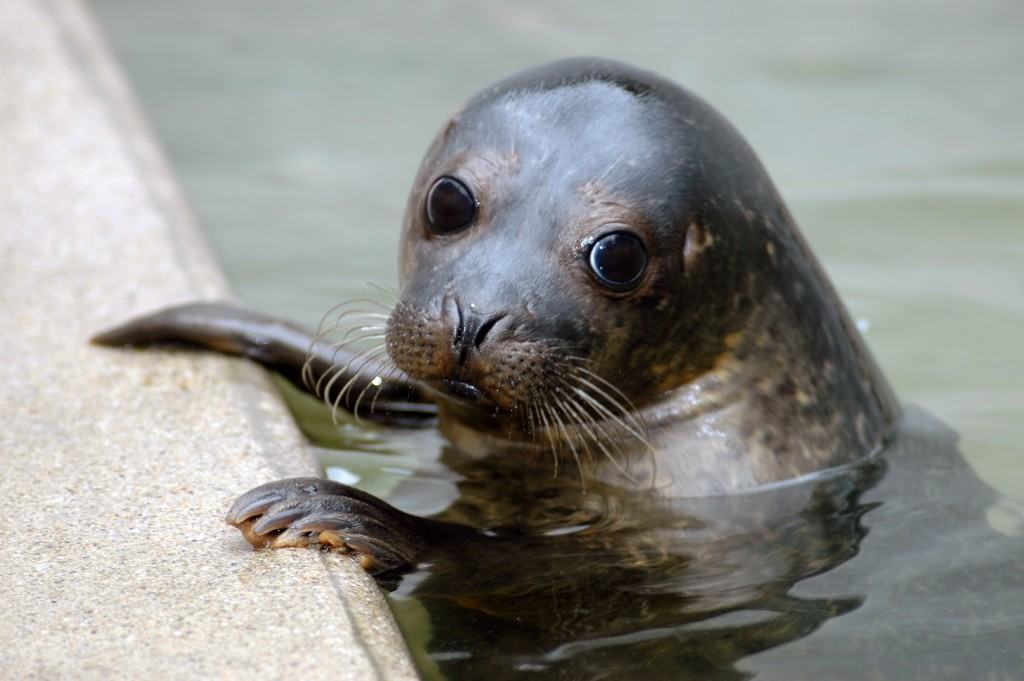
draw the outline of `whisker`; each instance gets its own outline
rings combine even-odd
[[[382,380],[380,384],[378,385],[371,402],[370,413],[374,413],[377,402],[386,382],[395,376],[398,369],[391,360],[389,356],[385,356],[386,362],[385,371],[380,374],[379,375]]]
[[[543,422],[544,432],[548,440],[548,446],[552,453],[554,465],[554,477],[557,477],[559,462],[559,454],[554,437],[551,431],[551,427],[547,417],[544,412],[542,402],[533,402],[531,406],[535,406],[538,419]]]
[[[366,384],[360,392],[353,406],[353,412],[356,416],[357,420],[359,419],[358,412],[359,407],[367,391],[372,387],[378,388],[377,389],[375,394],[379,394],[380,390],[383,385],[383,379],[379,385],[373,385],[373,381],[375,378],[379,378],[382,372],[378,371],[376,376],[367,381]],[[378,351],[369,356],[368,360],[379,360],[381,353]],[[375,402],[375,398],[371,405],[370,413],[372,413]]]
[[[598,400],[581,388],[576,386],[566,386],[571,389],[581,398],[586,401],[589,406],[603,415],[605,419],[619,426],[642,444],[649,449],[653,449],[653,446],[648,440],[644,433],[639,432],[636,428],[625,422],[622,417],[614,413]],[[579,381],[579,377],[571,377]]]
[[[573,417],[573,413],[566,404],[564,400],[556,400],[552,406],[566,418],[567,424],[564,430],[566,437],[571,437],[570,441],[578,445],[580,450],[590,465],[592,466],[594,462],[594,458],[589,445],[588,438],[585,437],[579,423]],[[558,391],[557,387],[553,387],[554,390]]]
[[[631,433],[639,440],[650,448],[650,444],[645,435],[647,429],[645,424],[641,421],[636,409],[630,400],[620,390],[598,375],[580,366],[573,366],[569,374],[574,380],[589,388],[607,401],[609,405],[621,413],[623,418],[633,426]],[[621,397],[626,402],[626,406],[613,396],[590,380],[579,375],[579,370],[598,381],[606,385]]]
[[[361,374],[362,370],[370,360],[369,358],[364,358],[364,354],[359,354],[352,360],[364,359],[363,363],[357,371],[347,381],[338,392],[336,397],[329,402],[330,389],[335,380],[344,376],[344,370],[339,372],[332,380],[325,391],[324,399],[331,409],[332,422],[336,425],[338,424],[338,413],[339,407],[348,390]],[[357,413],[352,413],[356,420],[360,420]]]
[[[329,397],[332,387],[337,380],[342,377],[352,364],[361,359],[368,353],[383,345],[378,345],[375,348],[353,355],[344,366],[336,365],[332,365],[331,370],[325,371],[324,375],[321,380],[334,370],[334,374],[324,389],[322,395],[324,402],[333,407],[331,412],[336,411],[338,404],[344,393],[339,393],[338,397],[332,404]],[[319,394],[319,381],[317,387]],[[332,419],[335,415],[332,413]]]
[[[348,344],[384,339],[386,334],[377,334],[367,333],[367,334],[353,338],[345,342],[337,344],[331,356],[329,367],[315,384],[315,394],[320,395],[320,387],[324,379],[341,364],[335,360],[342,349],[344,349]],[[341,367],[340,372],[346,371],[353,362],[359,357],[361,353],[357,353],[349,358],[347,363]],[[377,330],[375,329],[368,329],[371,331]],[[330,384],[327,389],[329,390]]]
[[[608,427],[612,424],[622,426],[619,420],[598,422],[593,415],[586,412],[585,408],[570,396],[566,395],[566,400],[573,406],[580,417],[584,425],[588,425],[599,431],[603,437],[596,437],[592,438],[594,442],[601,450],[607,459],[622,475],[635,484],[640,484],[635,478],[608,449],[605,443],[606,438],[609,442],[620,442],[622,439],[608,434]],[[569,390],[573,388],[563,380],[562,385]],[[554,389],[562,393],[561,389],[556,386]]]
[[[586,491],[586,481],[579,455],[574,443],[569,439],[564,425],[561,419],[554,410],[551,405],[545,402],[543,407],[562,434],[562,439],[568,446],[576,463],[580,478],[582,490]]]
[[[368,286],[378,291],[391,296],[396,300],[400,297],[400,293],[397,288],[383,285],[373,282],[365,281],[364,285]]]
[[[531,399],[526,402],[528,420],[530,425],[531,437],[534,443],[538,443],[538,431],[541,426],[540,421],[539,407],[535,399]],[[545,429],[545,435],[547,435],[549,440],[549,447],[552,453],[553,473],[553,478],[557,479],[559,468],[559,458],[554,448],[550,446],[550,434]]]
[[[363,341],[373,339],[382,339],[386,337],[386,332],[384,328],[379,326],[361,326],[353,329],[346,333],[342,340],[337,341],[330,346],[333,350],[331,358],[332,364],[340,351],[349,345]],[[359,336],[351,336],[355,333],[364,333],[367,335]]]
[[[348,393],[362,375],[367,366],[371,363],[384,352],[386,352],[386,347],[382,344],[368,351],[363,355],[365,359],[356,372],[345,384],[341,389],[337,398],[334,403],[333,409],[336,410],[341,401]],[[352,411],[353,415],[357,421],[361,421],[360,417],[358,413],[359,400],[362,395],[361,391],[360,398],[355,401]]]
[[[380,306],[390,313],[391,308],[380,303],[366,299],[356,299],[342,302],[333,306],[321,317],[316,330],[311,340],[301,372],[303,384],[311,391],[315,392],[319,389],[313,385],[313,378],[312,367],[316,354],[315,350],[325,338],[334,332],[340,325],[343,319],[351,313],[364,314],[374,314],[359,310],[352,310],[341,312],[344,308],[360,303],[367,303]],[[336,315],[332,325],[327,321]],[[331,361],[333,365],[333,356]]]

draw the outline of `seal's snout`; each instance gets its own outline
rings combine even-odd
[[[409,376],[436,390],[440,395],[462,403],[509,413],[521,411],[539,388],[552,357],[552,351],[546,342],[530,335],[527,311],[489,305],[478,299],[471,302],[450,294],[436,307],[423,308],[403,302],[397,304],[388,322],[386,342],[389,354],[396,365]]]

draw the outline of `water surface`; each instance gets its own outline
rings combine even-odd
[[[426,144],[447,115],[474,90],[520,67],[565,55],[596,54],[623,59],[663,73],[701,94],[735,123],[761,156],[901,398],[911,405],[906,448],[890,453],[889,470],[873,488],[862,480],[824,496],[839,500],[833,515],[812,509],[797,525],[838,543],[759,545],[768,564],[780,547],[825,560],[830,570],[788,569],[781,580],[717,611],[680,602],[698,590],[682,568],[661,576],[660,600],[650,582],[639,591],[652,620],[590,633],[557,614],[584,612],[583,604],[554,606],[533,595],[523,602],[554,613],[550,622],[532,622],[478,584],[476,601],[438,597],[427,573],[405,581],[394,603],[414,647],[431,652],[423,673],[445,670],[454,678],[542,673],[565,678],[651,674],[671,678],[741,678],[758,671],[765,678],[970,678],[986,669],[1009,679],[1024,671],[1024,593],[1020,586],[1024,517],[1024,166],[1024,4],[989,0],[955,4],[919,1],[729,3],[447,2],[427,4],[180,0],[175,2],[93,1],[235,289],[249,305],[313,325],[336,302],[357,297],[387,297],[364,283],[395,284],[397,234],[406,192]],[[390,432],[350,423],[336,429],[320,409],[296,398],[300,422],[321,443],[328,472],[420,513],[451,513],[474,503],[437,433]],[[588,592],[614,603],[623,582],[581,583],[568,570],[539,567],[531,579],[568,598]],[[535,548],[557,564],[573,541]],[[439,567],[437,574],[459,575],[460,566]]]

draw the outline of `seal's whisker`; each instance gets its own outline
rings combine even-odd
[[[376,315],[380,313],[371,313],[361,309],[349,310],[344,310],[344,308],[361,303],[367,303],[380,306],[390,313],[391,308],[367,299],[356,299],[342,302],[332,307],[322,316],[310,343],[300,374],[304,385],[312,392],[318,395],[320,380],[314,384],[313,365],[314,360],[317,355],[317,349],[323,341],[337,330],[343,320],[351,314],[358,318],[363,315]],[[334,363],[335,353],[330,360],[330,364]],[[334,316],[333,324],[328,321]]]
[[[386,319],[389,315],[379,312],[374,312],[358,308],[342,311],[330,326],[330,330],[325,330],[320,336],[327,336],[342,325],[340,324],[347,319],[358,318],[373,318],[378,319],[382,318]]]
[[[366,324],[362,325],[357,325],[347,330],[343,336],[328,346],[336,350],[348,343],[353,334],[366,331],[385,332],[385,326],[378,324]]]
[[[579,453],[571,441],[567,437],[567,432],[561,418],[548,400],[545,400],[548,411],[555,423],[555,428],[561,432],[561,436],[556,440],[558,444],[557,452],[561,455],[563,448],[567,448],[580,474],[580,484],[586,491],[587,485],[587,475],[584,473],[583,466]]]
[[[577,382],[588,388],[606,401],[610,407],[614,408],[622,414],[623,418],[631,424],[635,430],[634,435],[645,444],[651,446],[645,435],[647,429],[634,405],[620,390],[603,378],[593,372],[588,370],[576,364],[568,374]],[[607,386],[621,397],[625,404],[589,379],[589,377]],[[587,377],[582,376],[577,372],[583,372]]]
[[[547,419],[543,415],[537,403],[538,397],[535,395],[528,403],[531,416],[531,428],[534,430],[532,434],[534,442],[538,442],[538,436],[537,429],[544,428],[543,433],[546,437],[548,441],[548,448],[552,453],[553,478],[557,479],[560,466],[560,459],[555,447],[553,445],[553,438],[548,426]]]
[[[524,406],[521,408],[525,413],[525,418],[526,426],[528,429],[530,437],[533,442],[536,442],[536,431],[534,417],[533,400],[529,399],[524,402]],[[518,405],[515,409],[521,409]]]
[[[332,422],[336,425],[338,424],[337,413],[340,405],[346,394],[356,380],[358,380],[366,366],[374,358],[365,356],[373,350],[358,355],[349,362],[349,365],[360,359],[364,360],[354,375],[353,374],[340,390],[334,400],[328,402],[329,398],[331,385],[336,379],[344,374],[344,371],[338,373],[332,380],[325,391],[324,398],[331,408]],[[353,412],[353,416],[359,421],[358,413]]]
[[[570,433],[575,443],[576,441],[592,466],[594,462],[594,456],[590,449],[590,442],[598,439],[586,436],[590,434],[582,426],[589,425],[586,415],[576,411],[565,393],[556,386],[551,388],[565,399],[560,399],[555,403],[555,407],[563,414],[572,425]]]
[[[578,396],[584,399],[585,404],[579,404],[583,421],[591,424],[616,447],[625,452],[623,438],[614,434],[610,429],[610,424],[626,432],[649,448],[649,444],[643,432],[642,425],[631,417],[630,412],[616,401],[614,397],[586,379],[579,376],[576,372],[579,367],[566,361],[553,363],[544,373],[547,378],[557,380],[570,392],[564,396],[576,405]],[[599,398],[589,394],[587,387],[603,396],[617,411],[621,411],[622,415],[613,412],[611,408],[605,406]],[[568,379],[580,384],[569,384]],[[612,422],[604,427],[601,422]],[[632,426],[626,421],[632,421]]]
[[[343,365],[336,361],[339,353],[347,345],[354,343],[383,339],[385,334],[366,333],[365,335],[355,337],[346,342],[337,344],[332,353],[329,366],[317,381],[313,389],[316,395],[320,395],[320,389],[322,384],[326,377],[332,373],[344,372],[359,356],[359,352],[349,358],[347,362]],[[375,329],[368,329],[368,331],[375,331]],[[312,375],[312,369],[310,369],[310,375]]]
[[[623,426],[618,420],[598,419],[592,414],[588,412],[585,405],[571,395],[564,392],[559,387],[555,387],[564,397],[567,404],[577,416],[579,421],[585,427],[578,430],[588,435],[601,451],[605,458],[621,473],[631,481],[635,481],[633,476],[611,452],[608,448],[608,444],[617,445],[617,449],[624,454],[628,453],[622,445],[622,438],[617,436],[611,429],[612,426]],[[574,389],[566,381],[560,380],[561,385],[570,390]]]
[[[377,388],[370,406],[370,412],[372,413],[377,402],[377,398],[384,386],[384,378],[392,376],[396,369],[391,362],[391,358],[387,354],[386,343],[381,343],[367,350],[367,358],[376,361],[377,365],[377,369],[376,376],[370,379],[359,394],[355,401],[356,408],[365,393],[371,388]]]
[[[325,346],[323,352],[327,349],[333,350],[329,363],[333,363],[340,349],[352,342],[358,341],[358,338],[352,338],[353,334],[368,332],[385,332],[385,327],[381,324],[357,324],[347,330],[341,338],[328,343],[328,339],[337,329],[332,329],[323,333],[317,337],[311,347],[310,353],[307,357],[307,362],[311,362],[317,354],[323,354],[314,351],[319,347]]]
[[[394,364],[389,355],[385,355],[384,360],[385,370],[377,375],[382,379],[375,392],[370,407],[370,413],[374,413],[378,399],[387,381],[395,377],[399,371],[397,366]]]
[[[348,363],[342,368],[339,368],[334,374],[323,390],[322,397],[324,401],[331,409],[332,424],[337,425],[337,409],[341,398],[340,394],[333,402],[330,398],[331,391],[335,382],[344,375],[344,371],[347,369]],[[349,365],[353,361],[350,360]]]
[[[359,298],[349,302],[360,302],[368,304],[377,307],[386,311],[390,313],[393,309],[394,306],[383,303],[377,300],[366,298]]]
[[[363,299],[346,301],[333,307],[322,317],[315,333],[313,345],[331,334],[340,326],[342,321],[351,315],[359,316],[381,313],[372,313],[360,308],[342,311],[345,307],[359,303],[368,303],[380,305],[374,301],[364,300]],[[390,308],[384,306],[385,311],[390,313]],[[328,322],[334,316],[333,323]]]
[[[396,287],[380,284],[375,282],[365,281],[364,284],[365,285],[390,296],[396,301],[400,298],[400,292]]]
[[[387,314],[362,310],[348,310],[341,315],[333,327],[335,330],[340,326],[342,321],[346,320],[366,318],[373,319],[382,319],[386,320],[389,316]]]
[[[337,321],[330,331],[325,328],[327,319],[336,311],[352,303],[354,301],[345,301],[334,306],[321,317],[316,330],[310,342],[301,371],[303,383],[310,391],[318,394],[319,382],[313,385],[313,372],[312,365],[317,353],[316,349],[326,335],[332,332],[337,325]]]
[[[325,328],[328,324],[328,320],[332,318],[332,316],[338,313],[346,307],[353,305],[361,301],[355,300],[346,300],[331,307],[321,318],[318,324],[315,336],[320,337],[323,333]]]
[[[543,395],[538,403],[541,413],[544,418],[545,427],[548,443],[552,450],[561,455],[563,447],[563,443],[561,439],[557,434],[558,429],[555,416],[552,411],[549,402],[548,395]]]
[[[618,426],[642,444],[647,449],[653,449],[653,447],[645,435],[627,422],[620,416],[614,413],[597,399],[591,395],[584,389],[578,386],[572,386],[572,390],[582,399],[586,402],[589,407],[603,415],[604,419]],[[577,379],[580,377],[572,377]]]
[[[366,384],[360,392],[353,406],[353,412],[358,420],[358,408],[365,395],[370,388],[377,388],[370,410],[371,414],[376,401],[376,396],[380,391],[383,384],[383,379],[381,379],[382,371],[377,371],[375,376],[366,382]],[[368,351],[367,360],[367,364],[371,361],[379,361],[382,357],[386,356],[386,348],[383,343]],[[380,379],[377,384],[373,384],[375,379]]]
[[[373,340],[380,340],[385,338],[386,334],[380,327],[361,327],[357,330],[364,335],[358,335],[336,343],[332,345],[331,364],[335,363],[337,356],[342,350],[351,345]]]
[[[334,403],[334,408],[336,409],[341,400],[349,393],[352,387],[360,378],[368,365],[378,358],[382,353],[386,352],[385,346],[381,344],[363,353],[364,360],[355,373],[345,384],[341,389],[337,398]],[[352,413],[357,421],[361,421],[358,411],[359,403],[365,390],[365,386],[364,389],[360,394],[353,406]]]
[[[371,339],[384,338],[385,333],[382,328],[374,326],[367,326],[365,327],[359,327],[348,334],[346,338],[330,345],[332,351],[331,362],[334,362],[341,350],[350,345]]]
[[[341,394],[344,395],[351,389],[355,381],[362,372],[373,362],[380,358],[386,351],[385,344],[382,343],[361,351],[356,358],[364,360],[356,371],[355,376],[351,377],[341,389]]]
[[[367,350],[353,355],[344,365],[332,364],[333,375],[321,393],[319,392],[320,382],[317,385],[318,394],[321,394],[326,404],[332,407],[332,420],[336,420],[336,410],[344,393],[339,393],[338,398],[332,402],[330,399],[331,390],[335,382],[342,377],[352,364],[363,358],[371,350]],[[329,369],[324,375],[321,380],[330,373]]]
[[[347,365],[332,364],[320,377],[315,386],[315,394],[323,399],[328,404],[328,396],[334,383],[343,373]],[[321,389],[321,383],[329,377],[327,384]]]
[[[573,440],[569,438],[567,430],[560,416],[550,403],[545,401],[544,407],[557,428],[561,432],[562,436],[559,442],[564,442],[569,448],[576,463],[580,478],[582,488],[585,492],[586,486],[586,479],[578,451]]]
[[[616,386],[603,377],[587,368],[579,363],[573,366],[574,370],[582,372],[597,382],[605,386],[621,399],[622,406],[631,414],[638,414],[638,411],[628,396],[623,393],[621,389]],[[574,357],[569,357],[570,361],[578,361],[582,358]]]
[[[566,396],[567,401],[574,406],[581,419],[582,423],[599,431],[602,437],[592,437],[593,441],[601,450],[609,462],[625,477],[632,483],[639,484],[635,478],[609,450],[605,443],[621,444],[621,437],[617,437],[613,434],[609,435],[608,430],[612,425],[622,427],[622,423],[617,419],[604,419],[599,421],[591,414],[587,412],[584,406],[570,396]],[[583,395],[563,380],[562,384],[566,389],[576,390],[577,394]],[[624,447],[619,446],[620,452],[625,453]],[[554,388],[561,393],[561,388]]]
[[[559,459],[558,448],[556,445],[554,437],[551,431],[551,426],[547,417],[543,409],[542,398],[539,396],[537,402],[531,402],[531,407],[535,409],[539,421],[543,423],[544,433],[548,440],[548,446],[552,454],[554,471],[553,477],[557,478],[559,466]]]
[[[389,314],[390,308],[374,301],[359,299],[346,301],[331,308],[321,319],[314,337],[319,340],[329,335],[341,325],[342,321],[350,317],[357,316]],[[344,309],[358,303],[375,305],[383,307],[384,313],[370,311],[362,307],[351,309]]]

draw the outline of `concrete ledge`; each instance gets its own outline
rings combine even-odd
[[[221,518],[234,497],[252,486],[278,477],[311,474],[316,468],[300,435],[261,371],[242,362],[181,352],[152,353],[104,350],[87,345],[89,334],[140,312],[185,300],[230,296],[94,24],[77,0],[6,0],[0,4],[0,352],[0,415],[0,534],[4,616],[0,620],[0,678],[354,678],[416,678],[405,649],[377,586],[349,559],[305,550],[254,552]]]

